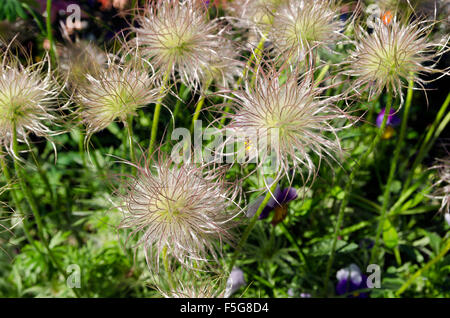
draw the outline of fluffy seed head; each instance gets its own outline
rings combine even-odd
[[[225,134],[234,136],[229,141],[247,145],[247,149],[251,153],[248,158],[253,160],[256,155],[258,163],[262,164],[275,156],[278,175],[285,174],[288,178],[295,173],[295,169],[306,169],[308,176],[306,180],[315,173],[315,165],[311,155],[315,153],[320,159],[335,158],[335,154],[341,154],[341,148],[337,133],[342,127],[336,127],[336,120],[349,118],[348,114],[332,104],[339,97],[329,98],[323,98],[319,96],[324,88],[319,88],[313,84],[311,77],[312,71],[306,74],[299,83],[297,75],[290,74],[284,83],[280,81],[278,72],[272,69],[266,73],[262,71],[258,74],[254,88],[247,85],[244,90],[234,93],[233,102],[233,110],[228,116],[231,120],[229,125],[225,129]]]
[[[224,39],[220,41],[220,55],[213,53],[210,56],[208,66],[205,70],[205,77],[204,81],[213,81],[218,87],[227,89],[232,87],[235,82],[237,77],[241,76],[243,72],[243,64],[238,59],[238,50],[234,47],[230,41]]]
[[[410,79],[422,86],[425,81],[419,77],[425,73],[438,72],[432,66],[425,66],[425,62],[431,62],[441,54],[446,45],[430,43],[427,39],[431,26],[425,26],[423,22],[412,22],[403,24],[395,20],[387,25],[383,23],[377,24],[371,34],[361,28],[356,33],[357,39],[354,50],[351,54],[348,62],[349,68],[346,74],[356,77],[352,84],[358,91],[369,90],[369,96],[378,95],[385,88],[389,90],[396,95],[402,95],[402,89]],[[436,52],[439,47],[442,52]]]
[[[165,0],[154,6],[147,7],[142,15],[138,15],[136,19],[139,27],[131,27],[136,34],[136,38],[131,41],[131,45],[137,46],[144,57],[149,58],[154,66],[163,74],[170,72],[174,79],[177,71],[182,80],[194,88],[197,88],[207,69],[211,56],[218,53],[221,29],[217,20],[209,21],[205,5],[201,5],[193,1]]]
[[[439,179],[434,185],[435,189],[434,193],[432,197],[441,201],[441,206],[439,211],[441,212],[450,213],[450,157],[439,160],[439,164],[434,167],[438,172]]]
[[[86,83],[86,74],[90,74],[96,78],[101,70],[107,63],[107,55],[92,43],[83,41],[79,42],[70,44],[59,49],[59,65],[62,72],[68,79],[68,83],[74,91],[77,87]]]
[[[238,191],[236,187],[227,183],[224,178],[224,170],[207,170],[203,167],[186,164],[176,165],[170,160],[164,159],[161,154],[157,161],[146,161],[143,166],[136,165],[137,173],[136,177],[130,179],[126,196],[123,199],[125,203],[123,207],[124,218],[120,228],[131,229],[129,238],[139,237],[136,246],[143,246],[147,262],[150,268],[158,269],[161,256],[166,252],[169,259],[177,261],[186,267],[191,268],[200,261],[206,261],[210,258],[209,253],[217,262],[223,240],[231,242],[233,237],[230,231],[235,222],[233,220],[236,216],[235,201]],[[147,165],[152,162],[152,166]]]
[[[261,32],[267,32],[272,24],[274,18],[274,14],[280,6],[284,4],[289,2],[289,0],[236,0],[231,3],[231,6],[230,10],[234,16],[238,17],[239,24],[240,26],[260,31]]]
[[[46,59],[34,64],[23,65],[18,58],[7,52],[0,56],[1,63],[0,68],[0,144],[6,147],[11,154],[14,135],[16,135],[19,142],[29,143],[28,138],[29,134],[34,134],[41,137],[48,138],[55,134],[47,125],[55,124],[56,118],[54,113],[58,108],[57,97],[61,90],[49,69],[45,74],[42,69],[48,64]]]
[[[100,71],[96,77],[90,74],[87,74],[86,83],[78,88],[76,98],[77,102],[81,107],[80,111],[83,123],[86,127],[88,136],[105,128],[114,121],[126,122],[128,117],[135,115],[137,109],[151,103],[155,103],[158,97],[159,89],[155,87],[155,77],[149,74],[148,68],[142,65],[141,61],[134,59],[129,62],[123,63],[115,62],[109,59],[107,68]]]
[[[270,39],[278,53],[292,58],[294,63],[303,59],[306,52],[314,47],[321,46],[332,43],[339,37],[343,24],[339,17],[339,10],[334,3],[336,1],[324,0],[292,0],[287,3],[279,7],[275,13],[271,31],[269,35]]]
[[[166,298],[225,298],[225,284],[223,275],[208,274],[208,276],[202,275],[195,275],[191,273],[189,273],[182,275],[174,275],[178,276],[176,280],[175,286],[171,286],[165,282],[164,286],[158,286],[157,288],[161,295]]]

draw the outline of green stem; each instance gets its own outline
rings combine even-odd
[[[79,154],[82,161],[83,167],[87,167],[87,163],[86,158],[84,144],[84,136],[83,131],[81,128],[79,131],[78,146]]]
[[[48,255],[50,259],[57,269],[63,276],[67,280],[68,275],[63,269],[57,260],[53,253],[45,236],[44,229],[45,228],[42,221],[36,201],[30,189],[26,183],[25,179],[25,175],[23,170],[17,159],[19,154],[18,150],[17,133],[15,125],[14,124],[13,131],[13,161],[14,165],[23,194],[31,209],[36,222],[38,235],[47,251]],[[74,287],[73,291],[76,297],[80,297],[78,292]]]
[[[265,207],[272,196],[274,191],[275,191],[277,184],[278,183],[274,182],[273,183],[256,212],[254,216],[252,218],[249,224],[245,230],[233,254],[229,269],[230,273],[233,268],[237,259],[238,255],[249,236],[259,217]]]
[[[133,140],[133,118],[132,116],[128,116],[126,126],[127,124],[127,135],[129,144],[130,158],[133,163],[136,163],[136,158],[134,145]]]
[[[251,86],[253,87],[255,83],[256,79],[257,69],[258,71],[259,66],[261,63],[263,52],[264,44],[266,40],[266,36],[264,35],[263,35],[256,49],[252,55],[254,58],[256,62],[254,67],[254,71],[251,80]]]
[[[29,150],[32,156],[34,162],[38,170],[38,172],[40,176],[50,195],[50,198],[52,202],[52,205],[53,209],[56,209],[55,203],[58,202],[56,201],[54,192],[50,184],[47,174],[42,168],[35,154],[31,148],[30,146]]]
[[[173,66],[169,66],[164,76],[162,85],[160,91],[160,97],[157,101],[155,108],[152,122],[152,126],[150,140],[149,148],[148,150],[149,156],[151,156],[153,152],[157,134],[158,128],[159,119],[162,103],[165,96],[166,87],[168,83],[170,74]]]
[[[171,121],[170,129],[168,131],[172,132],[175,127],[176,123],[176,119],[180,110],[181,105],[185,102],[190,92],[190,90],[183,84],[182,83],[180,88],[179,95],[180,93],[179,99],[177,99],[173,113],[173,121]],[[166,140],[166,141],[170,139],[170,135],[168,134],[167,133]]]
[[[320,83],[323,79],[328,71],[330,67],[330,65],[328,64],[324,66],[319,74],[315,80],[315,83],[320,84]]]
[[[163,251],[163,260],[164,268],[168,276],[168,278],[169,284],[172,289],[175,289],[175,285],[173,281],[172,275],[170,269],[167,254],[167,246],[164,246]]]
[[[328,289],[329,278],[331,271],[332,266],[334,259],[334,255],[336,250],[337,240],[343,219],[346,206],[347,206],[350,194],[352,187],[353,180],[358,170],[365,162],[371,153],[372,153],[379,142],[384,131],[385,130],[388,117],[392,104],[392,95],[388,92],[388,100],[383,119],[381,126],[378,131],[376,136],[369,147],[369,149],[364,153],[356,164],[352,171],[350,175],[344,191],[344,196],[338,214],[338,218],[335,227],[333,238],[332,246],[329,258],[327,264],[325,280],[324,289],[324,293],[326,296]]]
[[[400,287],[396,293],[396,296],[400,296],[413,282],[432,266],[445,256],[450,249],[450,239],[447,239],[446,245],[444,247],[440,253],[426,264],[426,265],[415,273]]]
[[[44,256],[42,252],[38,247],[35,241],[32,237],[30,233],[30,228],[24,212],[22,210],[20,203],[20,201],[17,196],[16,190],[12,188],[10,191],[12,197],[16,208],[20,212],[21,212],[24,218],[22,223],[23,225],[23,229],[25,236],[28,241],[34,248],[38,253]],[[0,165],[2,169],[3,173],[8,184],[12,184],[12,179],[8,169],[8,167],[5,161],[4,160],[3,156],[0,156]]]
[[[47,0],[46,11],[46,16],[47,14],[46,20],[46,24],[47,38],[49,42],[50,50],[50,54],[52,62],[56,62],[56,57],[54,45],[54,44],[51,21],[51,14],[52,0]]]
[[[238,89],[240,85],[248,74],[248,72],[256,58],[256,51],[258,51],[262,49],[266,40],[266,36],[263,36],[258,44],[257,48],[250,57],[247,62],[243,72],[241,76],[237,81],[234,89]],[[221,128],[224,124],[226,120],[226,114],[229,112],[230,108],[231,99],[229,99],[224,109],[224,111],[220,121],[220,125],[219,128]]]
[[[197,103],[195,111],[193,117],[190,130],[191,134],[193,133],[195,127],[195,123],[198,119],[199,118],[200,112],[205,101],[205,95],[207,90],[211,84],[212,82],[211,80],[207,80],[204,86],[204,91]]]
[[[395,174],[400,153],[402,149],[403,144],[406,133],[408,117],[410,109],[412,99],[414,83],[411,79],[409,83],[404,113],[403,115],[399,138],[396,147],[394,151],[394,155],[391,161],[390,169],[387,182],[385,188],[383,197],[383,201],[381,213],[381,217],[379,221],[377,230],[375,240],[374,246],[372,250],[370,263],[372,264],[377,256],[380,239],[382,233],[387,211],[389,205],[391,188],[394,178]]]
[[[432,125],[428,130],[426,135],[421,145],[417,155],[414,161],[407,179],[402,188],[407,190],[414,176],[415,170],[420,163],[421,163],[425,156],[428,152],[432,144],[433,143],[429,143],[429,142],[433,136],[436,138],[435,132],[442,118],[446,113],[447,108],[450,102],[450,92],[446,98],[439,111]]]
[[[283,222],[279,223],[279,224],[283,233],[289,241],[294,247],[297,252],[299,258],[307,268],[309,267],[308,265],[305,257],[297,243],[288,230]]]

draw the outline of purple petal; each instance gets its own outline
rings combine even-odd
[[[293,188],[288,188],[281,190],[278,184],[272,196],[269,200],[258,218],[259,220],[264,219],[268,217],[271,211],[285,203],[289,202],[297,198],[297,191]],[[247,211],[246,216],[250,218],[254,216],[261,204],[264,199],[265,194],[256,199],[253,203],[251,203]]]
[[[226,296],[224,297],[228,297],[234,293],[246,284],[244,276],[244,272],[239,268],[238,267],[234,267],[230,274],[230,275],[227,281],[226,288]]]
[[[248,209],[246,213],[246,215],[248,218],[252,218],[254,216],[258,209],[264,199],[264,196],[259,196],[255,201],[250,204]]]
[[[296,189],[291,187],[282,190],[279,197],[277,197],[278,201],[283,204],[290,202],[294,200],[298,197]]]
[[[258,219],[260,220],[264,219],[268,217],[270,213],[274,208],[270,206],[266,206],[261,213]]]
[[[400,119],[399,117],[395,115],[395,110],[391,109],[386,123],[387,126],[396,126],[400,124]],[[377,126],[380,127],[381,127],[384,117],[385,111],[384,107],[378,115],[376,121]]]
[[[253,203],[251,203],[247,211],[246,216],[250,218],[253,217],[262,203],[265,197],[265,194],[256,199]],[[272,197],[271,197],[261,213],[259,217],[260,220],[268,217],[268,216],[273,209],[278,205],[274,198]],[[274,195],[278,195],[276,194],[281,191],[277,185],[276,191],[275,189]]]

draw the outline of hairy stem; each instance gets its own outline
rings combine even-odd
[[[54,45],[51,21],[51,16],[52,0],[47,0],[46,9],[46,24],[47,38],[49,42],[50,52],[51,59],[53,63],[56,62],[56,57]]]
[[[14,188],[11,188],[10,191],[12,198],[16,208],[16,213],[18,209],[24,218],[22,222],[23,226],[24,233],[27,240],[34,248],[38,253],[44,256],[43,252],[39,249],[35,241],[32,237],[30,233],[30,227],[28,223],[28,221],[25,214],[22,210],[19,199],[18,199],[16,191]],[[5,161],[3,156],[0,156],[0,165],[2,169],[3,173],[8,184],[12,184],[12,178],[9,172],[8,167]]]
[[[60,273],[66,280],[68,276],[59,263],[53,253],[45,236],[44,226],[40,215],[38,206],[30,188],[28,186],[25,180],[25,174],[22,167],[18,161],[18,155],[19,157],[18,149],[17,132],[14,124],[13,133],[13,159],[14,165],[23,194],[32,211],[37,227],[38,235],[47,252],[50,259]],[[73,291],[76,297],[81,297],[80,296],[76,288],[73,289]]]
[[[201,110],[205,101],[205,95],[207,90],[211,84],[211,80],[207,80],[204,86],[204,91],[198,101],[196,107],[193,117],[190,130],[192,135],[195,127],[195,122],[198,120],[200,113]]]
[[[377,230],[375,240],[374,246],[372,250],[370,263],[374,262],[377,256],[380,239],[382,233],[387,211],[389,205],[391,188],[392,182],[393,182],[397,166],[398,159],[402,148],[406,132],[407,126],[408,117],[412,99],[414,82],[410,79],[409,83],[407,95],[404,112],[401,125],[399,138],[396,147],[394,151],[394,155],[391,161],[390,169],[387,182],[385,188],[383,198],[383,203],[381,213],[381,217],[379,221]]]
[[[255,214],[252,218],[249,224],[245,230],[240,240],[237,245],[233,254],[231,262],[229,266],[230,273],[234,266],[237,259],[238,255],[249,236],[259,217],[263,210],[266,206],[272,196],[274,191],[275,191],[277,185],[278,184],[274,181]]]
[[[389,115],[392,104],[392,95],[388,92],[388,100],[383,119],[381,126],[378,131],[376,136],[369,147],[369,148],[361,157],[356,164],[352,171],[350,175],[344,191],[344,197],[340,206],[333,236],[332,246],[329,258],[327,264],[325,280],[324,289],[324,293],[326,296],[328,289],[329,277],[330,275],[336,249],[337,241],[339,234],[344,215],[345,209],[347,206],[354,178],[359,169],[365,162],[369,156],[373,151],[379,142],[384,131],[386,127],[387,120]]]
[[[158,130],[158,126],[160,113],[162,105],[163,100],[165,96],[166,87],[168,83],[172,67],[173,66],[169,66],[164,76],[162,85],[160,89],[160,96],[155,106],[154,114],[153,116],[151,132],[150,141],[148,150],[149,156],[151,156],[153,152],[157,134]]]
[[[403,190],[407,190],[413,179],[415,170],[422,161],[428,152],[432,144],[430,141],[434,135],[433,141],[437,137],[435,134],[436,130],[442,119],[445,114],[446,116],[446,110],[450,103],[450,92],[446,98],[439,111],[432,125],[428,130],[426,135],[421,145],[417,155],[414,161],[407,179],[403,186]]]
[[[253,53],[248,60],[245,67],[242,75],[236,82],[235,89],[238,89],[241,84],[246,77],[248,73],[248,72],[256,58],[256,51],[260,51],[263,47],[266,40],[266,36],[263,36],[260,41],[257,47],[257,50],[253,51]],[[224,124],[226,120],[226,114],[229,112],[230,108],[231,99],[229,99],[224,109],[223,114],[220,120],[220,126],[221,128]]]
[[[133,163],[137,162],[136,161],[136,158],[133,140],[133,120],[132,116],[128,116],[126,124],[127,126],[127,135],[129,144],[130,158]]]
[[[164,246],[163,251],[163,258],[164,268],[167,274],[170,287],[173,289],[175,289],[175,285],[173,281],[172,275],[170,270],[169,263],[167,255],[167,246]]]

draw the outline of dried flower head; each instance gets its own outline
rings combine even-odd
[[[439,212],[450,213],[450,157],[446,157],[448,158],[437,160],[440,162],[433,168],[437,170],[439,179],[434,185],[435,190],[431,197],[441,201],[441,206]]]
[[[220,51],[220,56],[214,52],[210,56],[208,66],[205,70],[205,82],[212,81],[220,88],[226,88],[224,89],[232,88],[236,81],[236,78],[242,76],[243,70],[243,63],[239,61],[239,50],[228,40],[223,39],[219,41]]]
[[[74,91],[79,86],[85,84],[87,80],[86,74],[90,74],[94,77],[98,76],[102,69],[107,63],[107,55],[91,42],[81,41],[69,44],[60,48],[59,53],[59,65],[62,72],[68,79],[68,83]]]
[[[343,28],[344,23],[339,19],[340,11],[333,0],[292,0],[287,3],[279,7],[275,14],[269,37],[275,48],[278,54],[283,55],[283,57],[292,59],[292,62],[297,63],[304,59],[305,54],[312,48],[329,44],[335,42],[340,35]]]
[[[238,20],[238,26],[244,27],[265,33],[269,31],[274,19],[274,14],[281,5],[289,2],[289,0],[235,0],[230,5],[230,11]]]
[[[182,267],[178,267],[171,272],[171,279],[162,273],[158,274],[155,286],[158,292],[165,298],[222,298],[226,297],[226,275],[216,267],[212,271],[208,270],[208,273],[200,264],[200,271],[187,271]]]
[[[224,169],[207,170],[205,166],[196,166],[192,164],[176,164],[160,155],[157,161],[146,160],[143,165],[135,165],[138,174],[129,181],[127,193],[124,199],[125,204],[122,208],[125,216],[119,228],[131,229],[128,239],[139,237],[136,246],[143,246],[147,262],[150,268],[158,269],[160,259],[165,254],[171,260],[175,260],[189,268],[201,261],[206,261],[210,259],[209,255],[217,261],[223,241],[231,242],[233,237],[230,231],[235,224],[234,219],[237,215],[234,201],[238,193],[238,188],[233,184],[228,184],[225,180]]]
[[[388,24],[378,23],[371,34],[361,28],[356,33],[357,41],[348,61],[349,67],[347,74],[356,78],[351,84],[357,91],[368,90],[370,97],[377,95],[385,88],[394,94],[402,96],[402,88],[407,85],[407,81],[411,80],[423,87],[424,80],[419,77],[424,73],[441,72],[433,68],[436,65],[423,65],[428,62],[432,62],[445,51],[445,45],[428,42],[427,38],[432,26],[419,21],[413,21],[404,24],[399,22],[395,19]]]
[[[47,58],[33,65],[30,61],[26,66],[22,64],[19,59],[7,51],[0,56],[1,63],[0,68],[0,145],[5,146],[12,155],[14,153],[12,149],[13,139],[16,137],[18,142],[23,142],[29,145],[28,134],[33,134],[48,139],[55,134],[48,126],[56,123],[54,112],[58,110],[58,98],[61,88],[55,80],[49,67],[45,73],[44,68],[49,64]]]
[[[129,42],[133,46],[137,46],[140,52],[145,58],[149,58],[158,71],[164,74],[170,73],[174,79],[177,71],[182,81],[196,89],[204,77],[212,55],[218,55],[220,49],[221,29],[217,19],[209,20],[206,6],[193,1],[167,0],[146,8],[143,14],[136,17],[138,27],[131,27],[136,34],[136,38]]]
[[[336,119],[349,119],[348,114],[334,105],[333,102],[340,97],[326,98],[320,97],[321,92],[326,88],[318,87],[311,80],[312,69],[298,83],[298,77],[293,73],[288,76],[285,82],[281,82],[278,71],[271,68],[266,72],[261,70],[257,76],[254,88],[247,84],[244,90],[233,93],[233,111],[226,115],[232,120],[225,128],[227,136],[232,135],[227,140],[223,148],[227,148],[227,143],[236,142],[240,145],[246,145],[245,149],[249,152],[248,159],[254,162],[255,156],[259,165],[263,165],[270,160],[271,170],[275,169],[278,177],[284,173],[287,177],[295,175],[295,170],[305,168],[308,172],[308,177],[305,182],[315,173],[315,166],[311,154],[317,155],[319,159],[335,158],[335,154],[341,154],[341,148],[337,132],[344,127],[336,127]]]
[[[155,84],[155,76],[151,75],[148,68],[141,60],[133,58],[129,61],[124,63],[117,62],[109,58],[107,67],[99,72],[97,77],[87,73],[86,83],[78,88],[75,98],[81,107],[80,111],[83,122],[87,130],[87,137],[105,128],[113,122],[117,120],[125,123],[128,117],[136,115],[137,109],[151,103],[155,103],[159,95],[159,90]]]

